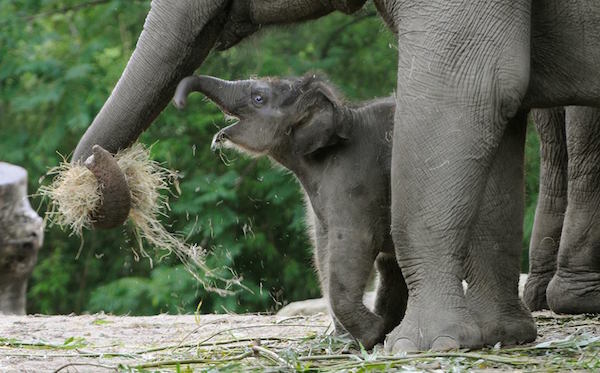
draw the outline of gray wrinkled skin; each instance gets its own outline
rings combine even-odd
[[[570,105],[599,105],[600,49],[600,7],[590,1],[559,2],[503,1],[477,1],[470,7],[455,1],[387,1],[384,7],[394,14],[393,21],[399,35],[399,61],[396,116],[392,157],[392,231],[398,260],[409,290],[407,310],[401,325],[388,335],[386,346],[389,352],[480,346],[498,341],[508,344],[535,340],[536,330],[529,312],[517,297],[517,286],[523,204],[523,157],[525,112],[532,108]],[[598,286],[597,273],[570,268],[579,275],[569,277],[569,283],[584,278],[588,291]],[[465,279],[471,286],[464,297],[460,290],[460,279]],[[600,309],[599,297],[589,297],[596,310]],[[565,260],[563,265],[572,266],[572,262]]]
[[[386,345],[388,352],[476,347],[497,342],[505,344],[535,340],[536,332],[532,317],[517,295],[523,205],[523,153],[526,113],[529,109],[577,105],[600,107],[600,7],[596,0],[471,0],[375,0],[378,9],[391,29],[398,35],[398,68],[391,168],[391,230],[397,258],[410,294],[402,323],[387,336]],[[351,12],[361,7],[363,1],[283,0],[264,1],[186,0],[176,1],[154,0],[140,39],[119,83],[74,152],[75,161],[87,157],[95,143],[112,152],[133,142],[166,105],[178,82],[197,68],[213,47],[234,45],[259,27],[316,18],[337,10]],[[600,285],[598,273],[569,259],[571,249],[559,263],[557,282],[548,289],[595,289]],[[565,229],[585,232],[591,221],[584,216],[566,220]],[[574,240],[575,245],[597,254],[597,246]],[[587,296],[592,308],[600,311],[599,297]],[[581,125],[582,137],[592,139],[594,131]],[[471,286],[466,295],[462,292],[461,282],[464,278]],[[571,292],[577,302],[585,292]]]
[[[266,155],[293,172],[302,186],[306,197],[307,217],[315,250],[314,257],[323,295],[327,298],[338,333],[347,331],[368,349],[384,339],[387,332],[400,323],[406,302],[407,292],[400,270],[396,262],[389,229],[390,219],[390,201],[389,178],[394,106],[393,98],[382,99],[354,106],[343,103],[332,88],[320,78],[308,74],[305,78],[293,78],[282,80],[276,78],[227,82],[206,76],[185,78],[178,86],[174,100],[177,107],[184,107],[189,91],[201,91],[218,104],[224,112],[238,118],[238,122],[223,129],[216,134],[213,141],[213,150],[228,145],[247,153]],[[361,299],[374,262],[380,275],[374,313],[368,310]]]
[[[555,109],[533,110],[533,118],[540,136],[541,156],[540,190],[530,249],[530,275],[525,286],[524,301],[531,310],[550,309],[559,313],[597,313],[600,300],[600,233],[597,212],[600,206],[600,137],[597,130],[600,126],[600,109],[585,107],[568,107]]]

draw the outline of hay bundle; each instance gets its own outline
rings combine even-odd
[[[172,183],[179,192],[176,173],[163,167],[157,162],[150,159],[148,150],[141,144],[137,143],[119,152],[115,156],[118,165],[124,174],[130,189],[132,204],[129,217],[138,246],[134,251],[137,259],[141,255],[148,258],[152,266],[151,257],[144,248],[143,241],[157,249],[166,250],[168,254],[175,253],[191,274],[208,290],[224,295],[232,294],[232,285],[243,287],[239,279],[222,277],[206,265],[206,251],[194,244],[188,245],[180,235],[172,234],[161,224],[159,217],[169,210],[168,198],[160,192],[168,190]],[[47,175],[55,176],[52,183],[39,189],[39,194],[49,199],[49,207],[46,217],[51,225],[55,224],[81,237],[84,229],[90,229],[94,223],[92,217],[102,202],[102,193],[98,182],[92,172],[81,163],[72,164],[63,159],[59,166],[52,168]]]

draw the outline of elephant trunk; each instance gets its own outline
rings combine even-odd
[[[218,105],[224,112],[234,115],[239,115],[240,110],[249,104],[251,97],[252,80],[228,81],[208,76],[189,76],[182,80],[177,87],[173,101],[175,106],[180,109],[186,107],[188,94],[192,92],[199,92],[204,93],[207,97]]]
[[[166,106],[172,96],[178,82],[184,77],[191,74],[202,62],[215,44],[224,26],[226,19],[226,0],[177,0],[153,0],[136,48],[114,90],[77,145],[72,158],[72,162],[82,162],[92,154],[92,148],[95,144],[113,154],[132,144]],[[100,209],[106,213],[122,210],[121,206],[104,206]],[[102,201],[126,201],[130,199],[125,196],[112,196]],[[108,226],[117,226],[123,222],[110,216],[105,216],[106,221],[113,222]],[[129,188],[120,187],[113,189],[129,194]],[[111,177],[112,180],[126,180],[120,177]],[[97,226],[105,226],[101,220]]]

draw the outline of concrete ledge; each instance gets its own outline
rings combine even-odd
[[[327,303],[324,298],[319,298],[315,299],[311,299],[300,301],[290,303],[282,308],[277,313],[278,316],[295,316],[300,315],[304,316],[313,315],[320,313],[328,313]],[[375,291],[365,292],[363,299],[365,304],[369,309],[373,309],[375,298]],[[519,284],[519,296],[522,297],[524,287],[528,274],[521,274]],[[466,291],[468,285],[463,281],[463,285]]]

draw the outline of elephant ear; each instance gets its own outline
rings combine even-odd
[[[303,155],[310,155],[324,149],[338,145],[350,139],[348,128],[348,123],[343,118],[343,105],[337,97],[332,89],[322,81],[311,82],[308,87],[305,87],[298,103],[298,112],[302,114],[298,124],[294,129],[293,134],[293,145],[296,153]]]

